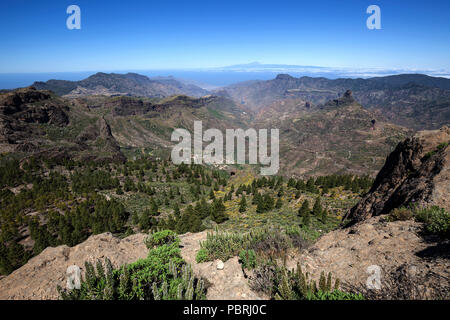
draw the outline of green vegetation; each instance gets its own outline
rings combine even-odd
[[[333,282],[331,272],[326,277],[324,272],[321,273],[318,283],[310,278],[309,273],[304,273],[298,264],[296,270],[288,270],[285,266],[279,267],[273,264],[266,264],[259,267],[255,270],[255,277],[251,280],[250,284],[253,290],[261,291],[267,294],[272,298],[279,300],[362,300],[365,298],[360,294],[348,293],[339,289],[340,283],[339,278]]]
[[[198,255],[202,262],[218,257],[224,260],[245,250],[254,250],[259,262],[266,248],[277,254],[288,248],[314,239],[338,226],[341,213],[355,203],[356,194],[368,189],[372,181],[366,177],[342,176],[334,175],[305,180],[292,178],[286,181],[280,176],[258,178],[250,171],[241,168],[238,175],[231,177],[228,172],[201,165],[173,165],[170,161],[153,158],[142,154],[124,163],[97,163],[88,161],[82,162],[62,158],[46,159],[30,157],[20,161],[9,155],[1,155],[0,163],[0,274],[8,274],[22,265],[30,258],[50,246],[66,245],[73,246],[85,240],[92,234],[110,232],[122,237],[138,232],[148,232],[154,236],[147,244],[150,248],[171,242],[174,235],[217,228],[220,234],[228,230],[250,234],[252,239],[237,243],[224,240],[227,244],[216,250],[208,244],[203,255]],[[303,216],[297,216],[301,203],[315,203]],[[266,225],[271,231],[269,237],[263,241],[262,236],[257,235]],[[159,230],[170,230],[171,234],[154,233]],[[345,194],[342,200],[337,196]]]
[[[422,222],[424,225],[424,232],[428,234],[434,234],[440,236],[440,237],[450,239],[450,214],[444,209],[437,206],[425,207],[421,207],[413,206],[408,208],[404,207],[394,209],[389,213],[388,218],[389,221],[402,221],[414,219],[419,222]]]
[[[396,208],[391,211],[388,216],[388,220],[391,221],[403,221],[410,220],[413,218],[414,214],[412,210],[408,208],[404,207],[400,207],[402,208]]]
[[[176,233],[170,230],[164,230],[152,233],[146,238],[145,243],[148,248],[151,249],[156,246],[157,246],[174,243],[174,241],[175,243],[177,238]]]
[[[146,243],[154,243],[155,239],[165,239],[165,241],[156,241],[163,244],[159,245],[149,250],[148,257],[114,270],[108,258],[103,265],[99,260],[95,267],[89,262],[85,263],[86,274],[79,289],[68,290],[57,287],[62,299],[67,300],[181,300],[185,299],[192,300],[205,299],[206,293],[203,280],[195,278],[189,265],[184,262],[180,255],[179,240],[168,230],[150,236]],[[168,243],[169,238],[172,242]]]
[[[197,253],[196,258],[196,262],[199,263],[205,262],[208,261],[208,255],[207,250],[202,248]]]
[[[106,232],[111,232],[119,236],[125,236],[138,231],[153,231],[167,228],[177,233],[192,232],[203,230],[207,222],[222,223],[228,219],[222,197],[210,204],[204,200],[209,191],[216,189],[219,193],[226,185],[227,173],[197,165],[188,166],[184,165],[176,166],[167,161],[144,157],[124,163],[101,164],[92,162],[81,162],[63,159],[45,160],[32,157],[28,158],[21,163],[12,157],[2,156],[0,160],[0,274],[8,274],[25,263],[34,255],[38,254],[48,246],[66,245],[73,246],[87,239],[90,235]],[[201,206],[189,207],[190,203],[197,201]],[[156,243],[165,239],[155,239]]]
[[[433,207],[417,209],[415,211],[415,217],[417,221],[424,223],[424,231],[431,234],[436,234],[444,238],[450,239],[450,214],[442,208],[435,206],[431,206]]]
[[[307,242],[304,238],[305,231],[299,228],[292,228],[289,230],[283,230],[278,227],[267,227],[260,229],[255,229],[247,233],[235,233],[221,232],[217,231],[213,233],[208,233],[206,240],[200,243],[202,252],[202,256],[207,256],[206,261],[211,261],[217,259],[225,261],[232,257],[240,254],[244,250],[246,255],[251,251],[250,256],[256,253],[263,256],[268,255],[272,257],[277,257],[282,255],[288,248],[306,246]],[[240,259],[244,261],[247,259]]]
[[[244,249],[240,251],[239,256],[240,260],[242,264],[242,267],[248,269],[252,269],[256,267],[257,263],[257,257],[255,251],[252,249],[248,250],[244,250]]]
[[[422,159],[422,161],[425,161],[440,151],[445,149],[449,144],[450,142],[443,142],[438,145],[435,150],[430,151],[426,153]]]

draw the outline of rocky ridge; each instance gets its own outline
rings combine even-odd
[[[422,131],[398,144],[396,148],[387,158],[385,164],[378,174],[371,189],[356,206],[351,209],[345,218],[354,223],[365,220],[370,217],[388,213],[392,209],[413,204],[423,206],[436,205],[450,211],[450,200],[448,196],[450,192],[450,150],[448,146],[450,139],[450,127],[444,126],[440,130]]]

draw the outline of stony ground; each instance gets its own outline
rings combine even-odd
[[[376,265],[385,270],[392,270],[400,266],[404,265],[415,273],[424,275],[431,272],[442,276],[440,285],[450,287],[450,267],[448,245],[439,245],[431,239],[426,239],[420,235],[421,231],[421,224],[413,221],[407,221],[385,222],[385,216],[377,216],[350,228],[333,231],[323,236],[310,248],[292,256],[288,260],[287,264],[289,268],[295,268],[298,261],[303,269],[316,277],[320,275],[320,271],[331,272],[343,282],[354,284],[365,284],[369,276],[367,268],[372,265]]]
[[[206,239],[207,231],[199,233],[188,233],[180,236],[182,248],[181,253],[185,260],[192,265],[193,270],[196,275],[206,279],[209,284],[207,295],[207,300],[251,300],[268,299],[262,295],[251,290],[248,284],[248,280],[245,276],[241,266],[238,261],[238,256],[224,262],[222,267],[222,261],[218,260],[210,262],[198,263],[195,262],[196,253],[200,248],[200,242]]]
[[[85,260],[95,262],[99,259],[109,258],[114,266],[118,267],[123,264],[130,263],[147,256],[148,251],[144,243],[145,234],[136,234],[120,240],[109,233],[105,233],[89,237],[85,242],[73,247],[59,246],[54,248],[50,247],[46,249],[39,255],[33,258],[25,265],[6,277],[0,279],[0,300],[9,299],[58,299],[57,284],[65,288],[67,278],[66,271],[68,267],[75,264],[80,267],[83,273]],[[184,259],[192,265],[194,273],[206,279],[209,285],[207,299],[259,299],[264,298],[250,290],[248,282],[236,257],[225,262],[222,269],[217,268],[218,261],[196,264],[195,259],[196,253],[200,247],[199,242],[206,239],[206,232],[192,234],[188,233],[181,236],[181,253]]]
[[[290,253],[286,262],[288,268],[295,268],[298,263],[316,279],[321,271],[330,272],[344,283],[356,284],[365,283],[368,277],[367,267],[377,265],[386,271],[404,265],[416,273],[423,274],[431,272],[442,276],[440,286],[449,287],[450,269],[448,246],[439,246],[431,239],[425,239],[420,235],[421,225],[413,221],[385,222],[385,216],[377,216],[369,219],[350,228],[333,231],[323,236],[310,248],[300,251],[295,250]],[[84,242],[71,248],[64,246],[46,249],[39,255],[30,260],[27,264],[0,280],[0,299],[58,299],[57,285],[65,286],[67,266],[75,264],[83,269],[85,260],[94,261],[108,257],[115,267],[146,257],[148,250],[144,244],[145,234],[136,234],[121,240],[108,233],[98,235],[92,236]],[[247,279],[236,256],[223,263],[219,260],[197,264],[194,259],[200,247],[200,242],[206,239],[207,231],[198,233],[188,233],[180,236],[181,242],[181,254],[186,261],[191,264],[195,274],[207,280],[208,288],[207,299],[245,300],[250,299],[267,299],[268,297],[250,290]]]
[[[0,280],[0,300],[11,299],[31,299],[35,300],[46,299],[58,299],[59,295],[56,288],[59,285],[65,287],[67,279],[66,272],[67,268],[72,265],[78,265],[83,273],[85,261],[90,261],[95,263],[98,258],[102,260],[107,257],[110,259],[114,267],[118,267],[123,264],[133,262],[141,258],[145,258],[148,251],[144,243],[145,234],[136,234],[123,239],[116,238],[109,232],[89,237],[86,241],[73,247],[69,247],[65,245],[56,247],[48,247],[39,255],[29,260],[27,264],[16,270],[8,276]]]

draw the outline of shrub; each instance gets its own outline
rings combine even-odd
[[[350,293],[339,290],[327,291],[323,291],[319,290],[319,291],[307,295],[306,299],[309,300],[364,300],[364,296],[363,295],[359,293],[355,294],[356,293]]]
[[[251,249],[250,250],[246,250],[244,249],[240,251],[239,256],[243,268],[248,269],[252,269],[256,267],[257,263],[256,255],[255,251]]]
[[[149,236],[145,239],[145,243],[147,247],[147,248],[152,249],[153,247],[162,245],[166,244],[170,244],[175,242],[177,238],[176,233],[170,230],[163,230],[161,231],[156,232],[149,234]]]
[[[436,234],[444,238],[450,238],[450,214],[443,209],[437,206],[433,206],[428,208],[416,209],[415,216],[416,220],[424,223],[424,231],[431,234]]]
[[[389,212],[388,219],[390,221],[402,221],[411,220],[413,217],[413,212],[411,209],[403,207],[399,208],[396,208]]]
[[[250,280],[250,286],[253,290],[262,291],[274,298],[278,300],[361,300],[365,298],[360,294],[354,293],[350,293],[339,290],[340,280],[336,279],[333,284],[331,273],[326,277],[323,271],[320,276],[319,284],[309,278],[309,273],[303,273],[300,265],[297,265],[297,270],[287,270],[286,267],[278,267],[274,265],[263,265],[254,270],[254,275]]]
[[[383,279],[380,289],[374,290],[367,287],[366,283],[360,283],[355,285],[345,284],[346,291],[357,294],[360,293],[367,299],[372,300],[425,300],[429,299],[434,300],[449,300],[448,279],[428,269],[425,273],[420,273],[414,274],[409,271],[410,266],[404,264],[390,270],[383,270]]]
[[[255,229],[245,234],[239,233],[217,232],[208,233],[206,240],[200,243],[201,248],[207,251],[208,260],[220,259],[225,261],[232,257],[238,255],[243,250],[254,250],[256,254],[262,254],[272,256],[281,256],[288,248],[293,247],[294,242],[300,244],[299,238],[303,235],[301,229],[296,229],[296,232],[289,231],[292,237],[288,235],[286,231],[278,227],[265,227],[267,228]]]
[[[208,261],[208,253],[206,249],[201,248],[197,253],[196,258],[196,262],[199,263],[205,262]]]
[[[437,150],[439,151],[445,149],[449,144],[449,142],[444,142],[442,143],[437,146]]]
[[[253,271],[253,275],[250,279],[249,284],[251,289],[258,292],[262,292],[272,297],[274,290],[275,280],[277,276],[277,266],[273,264],[264,264],[259,266]]]
[[[110,260],[106,259],[105,266],[98,260],[96,270],[90,262],[85,262],[86,273],[79,289],[65,290],[58,286],[58,291],[62,299],[68,300],[166,300],[185,299],[189,300],[205,298],[205,288],[203,280],[194,277],[191,267],[184,262],[180,255],[179,240],[177,237],[172,243],[158,246],[150,250],[147,258],[123,266],[119,269],[113,270]]]

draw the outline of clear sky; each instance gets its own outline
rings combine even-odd
[[[450,69],[450,1],[357,0],[273,1],[220,0],[191,1],[75,0],[68,1],[24,0],[1,0],[0,5],[0,29],[2,34],[0,48],[0,73],[85,71],[196,68],[216,67],[253,62],[359,68]],[[66,7],[76,3],[81,9],[81,30],[68,30],[66,26]],[[367,15],[366,10],[371,3],[381,7],[381,30],[369,30],[366,26]]]

